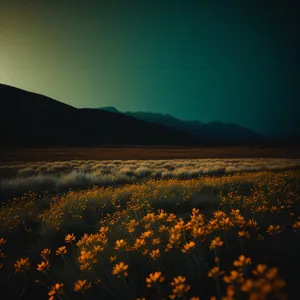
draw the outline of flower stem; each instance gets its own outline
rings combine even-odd
[[[216,283],[217,291],[217,295],[219,300],[221,299],[220,292],[220,287],[218,278],[216,278]]]

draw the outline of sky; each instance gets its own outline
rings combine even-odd
[[[217,1],[213,0],[191,1],[164,0],[140,1],[109,0],[105,1],[59,0],[0,0],[0,82],[30,91],[42,94],[79,108],[113,106],[122,111],[146,111],[170,114],[184,120],[198,120],[204,122],[219,121],[239,124],[264,134],[300,134],[300,119],[299,115],[300,87],[300,6],[297,0],[277,0],[267,1],[255,0]]]

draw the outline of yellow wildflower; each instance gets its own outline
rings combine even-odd
[[[124,249],[127,244],[127,242],[122,239],[121,240],[117,240],[115,243],[115,247],[113,248],[117,251],[118,251],[123,248]]]
[[[186,278],[182,276],[178,276],[176,277],[175,277],[171,283],[171,285],[175,288],[171,291],[173,291],[173,294],[169,295],[170,299],[174,299],[177,297],[179,298],[184,297],[184,293],[190,290],[190,285],[187,285],[185,284]]]
[[[43,261],[39,264],[37,266],[37,270],[41,272],[49,270],[50,264],[48,260],[45,260]]]
[[[250,238],[250,235],[248,231],[244,230],[240,231],[238,231],[238,237],[243,237]]]
[[[7,241],[3,238],[0,238],[0,247],[4,245],[6,242]]]
[[[122,272],[125,277],[128,276],[128,272],[126,271],[128,268],[128,264],[127,266],[124,262],[120,262],[120,263],[115,265],[112,272],[113,275],[118,275],[116,276],[120,277],[120,275]]]
[[[46,248],[41,251],[41,255],[42,257],[46,257],[50,255],[51,254],[51,250],[47,248]]]
[[[74,233],[70,234],[68,234],[65,238],[65,242],[67,243],[71,243],[76,240]]]
[[[146,285],[148,288],[152,287],[152,284],[155,283],[159,282],[160,283],[164,281],[164,277],[162,275],[161,277],[161,272],[153,272],[155,273],[151,273],[150,272],[149,277],[146,278]]]
[[[110,259],[110,263],[111,262],[115,261],[117,257],[115,256],[110,256],[109,261]]]
[[[251,263],[251,258],[247,258],[243,255],[241,255],[240,257],[239,255],[239,260],[234,261],[233,265],[236,267],[241,268],[245,266],[246,265],[252,264]]]
[[[151,243],[153,244],[151,245],[159,245],[161,241],[159,237],[152,239]]]
[[[74,285],[74,290],[75,292],[83,290],[87,290],[90,289],[91,285],[91,283],[87,283],[87,280],[78,280]]]
[[[281,226],[279,225],[269,225],[269,226],[266,231],[269,235],[271,235],[275,233],[279,233],[283,230],[281,230]]]
[[[232,282],[237,282],[239,283],[243,282],[243,274],[241,272],[234,270],[233,270],[230,272],[230,276],[224,276],[223,279],[227,284],[234,283]]]
[[[135,240],[134,247],[136,249],[138,249],[143,246],[146,245],[146,240],[143,238],[138,238]]]
[[[196,244],[194,241],[189,241],[191,242],[186,243],[183,247],[182,251],[183,253],[190,252],[190,250],[194,248]]]
[[[220,237],[217,237],[211,241],[211,243],[209,247],[211,250],[217,248],[215,247],[220,247],[224,244],[223,241],[221,241]]]
[[[50,291],[48,292],[49,300],[53,300],[55,299],[55,295],[57,294],[59,295],[63,293],[62,287],[65,285],[63,284],[56,283],[55,285],[51,287]]]
[[[155,260],[160,256],[160,249],[154,249],[156,250],[152,250],[149,254],[152,259]]]
[[[266,271],[267,267],[267,266],[263,264],[258,264],[260,265],[257,265],[256,269],[252,271],[253,274],[257,276],[261,275],[262,274]]]
[[[219,266],[218,268],[217,266],[213,268],[209,271],[208,276],[211,277],[215,278],[220,276],[220,275],[224,274],[224,271],[220,271]]]
[[[67,251],[66,246],[63,246],[59,247],[56,251],[56,255],[63,255],[67,253]]]
[[[20,272],[24,272],[28,270],[29,270],[30,266],[29,257],[27,258],[20,258],[20,260],[17,260],[15,264],[14,263],[15,269],[15,273]]]

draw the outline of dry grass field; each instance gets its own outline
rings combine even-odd
[[[243,172],[278,171],[300,168],[300,159],[282,158],[216,158],[203,159],[182,159],[130,160],[81,160],[59,161],[45,161],[9,164],[11,163],[7,163],[0,165],[0,200],[5,201],[14,195],[20,195],[28,191],[39,193],[49,192],[53,194],[65,192],[70,189],[74,190],[85,189],[94,186],[102,187],[113,186],[120,186],[126,184],[140,182],[151,179],[190,179],[208,175],[220,176],[228,174],[234,174]]]
[[[272,300],[299,299],[298,271],[300,267],[300,157],[296,149],[222,148],[137,148],[58,149],[2,150],[0,164],[0,283],[1,299],[96,300],[100,299],[115,300],[155,300],[170,299],[193,300]]]
[[[175,179],[161,180],[150,180],[141,184],[131,184],[116,188],[96,187],[79,191],[72,191],[49,198],[28,192],[21,197],[15,197],[0,207],[0,286],[2,299],[47,299],[51,300],[110,299],[152,299],[226,300],[241,299],[261,300],[268,299],[298,299],[298,280],[300,241],[300,172],[288,170],[275,173],[270,171],[219,176],[208,176],[186,180]]]

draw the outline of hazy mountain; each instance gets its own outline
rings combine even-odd
[[[1,103],[0,120],[0,146],[80,146],[123,145],[182,145],[205,144],[206,140],[198,141],[191,135],[163,125],[149,123],[123,114],[118,114],[103,110],[87,109],[78,109],[45,96],[33,93],[9,86],[0,84],[0,99]]]
[[[213,139],[213,140],[225,143],[226,142],[256,142],[260,141],[264,139],[264,137],[257,133],[247,128],[240,126],[236,124],[217,122],[203,123],[199,121],[184,121],[174,117],[168,114],[164,114],[147,112],[130,112],[128,111],[123,113],[134,118],[157,124],[165,125],[203,138]],[[105,107],[100,109],[121,113],[114,107]]]
[[[104,110],[109,112],[118,113],[122,113],[117,109],[114,107],[110,106],[108,107],[101,107],[101,110]]]

